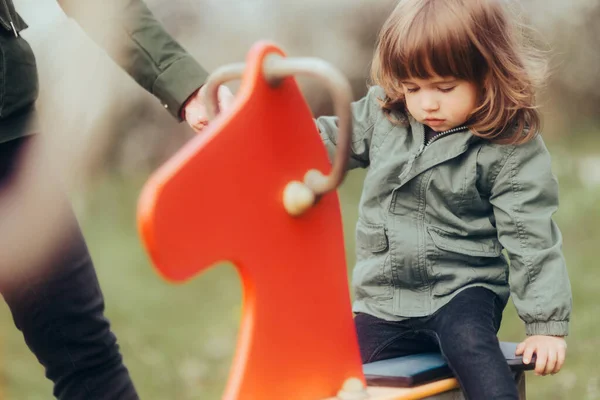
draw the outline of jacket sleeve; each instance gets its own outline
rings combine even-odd
[[[363,168],[367,168],[370,163],[369,154],[371,141],[376,121],[382,114],[377,98],[383,96],[383,92],[379,87],[373,86],[368,92],[366,96],[351,104],[352,112],[352,134],[350,159],[348,165],[348,169]],[[331,116],[324,116],[316,119],[316,123],[322,139],[328,151],[330,159],[333,159],[337,142],[339,130],[338,125],[338,118]]]
[[[208,74],[162,27],[142,0],[59,0],[59,3],[67,15],[75,19],[92,39],[105,49],[111,57],[116,62],[144,88],[158,98],[166,109],[177,119],[181,120],[181,109],[186,100],[205,82]]]
[[[561,250],[562,242],[561,234],[552,217],[558,206],[558,183],[551,171],[550,156],[542,140],[539,135],[528,143],[514,147],[506,156],[504,164],[499,171],[491,188],[490,201],[493,207],[499,239],[508,254],[510,263],[509,278],[512,298],[519,315],[526,325],[526,335],[541,335],[564,336],[568,335],[568,327],[572,305],[571,289],[564,258]]]

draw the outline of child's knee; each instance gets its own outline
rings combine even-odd
[[[440,342],[440,346],[444,354],[449,360],[456,359],[479,357],[484,357],[492,352],[499,352],[499,343],[495,331],[490,329],[485,329],[480,326],[475,326],[467,323],[447,332],[439,338]]]

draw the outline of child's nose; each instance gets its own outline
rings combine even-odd
[[[421,99],[421,106],[424,111],[428,112],[435,111],[439,109],[439,103],[436,98],[432,95],[424,94],[423,95]]]

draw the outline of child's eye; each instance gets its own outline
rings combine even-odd
[[[440,87],[439,89],[438,87],[438,90],[444,93],[446,93],[450,92],[455,89],[455,85],[454,87],[444,88]]]
[[[409,93],[414,93],[420,89],[418,88],[406,88],[406,91]]]

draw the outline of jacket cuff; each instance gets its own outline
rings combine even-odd
[[[549,321],[547,322],[541,322],[527,323],[525,327],[526,327],[526,335],[529,336],[535,335],[554,336],[568,336],[569,321]]]
[[[181,108],[188,98],[204,84],[208,76],[208,74],[197,62],[192,56],[185,56],[172,63],[168,68],[159,75],[153,85],[152,92],[161,102],[170,114],[174,116],[178,121],[182,121]]]

